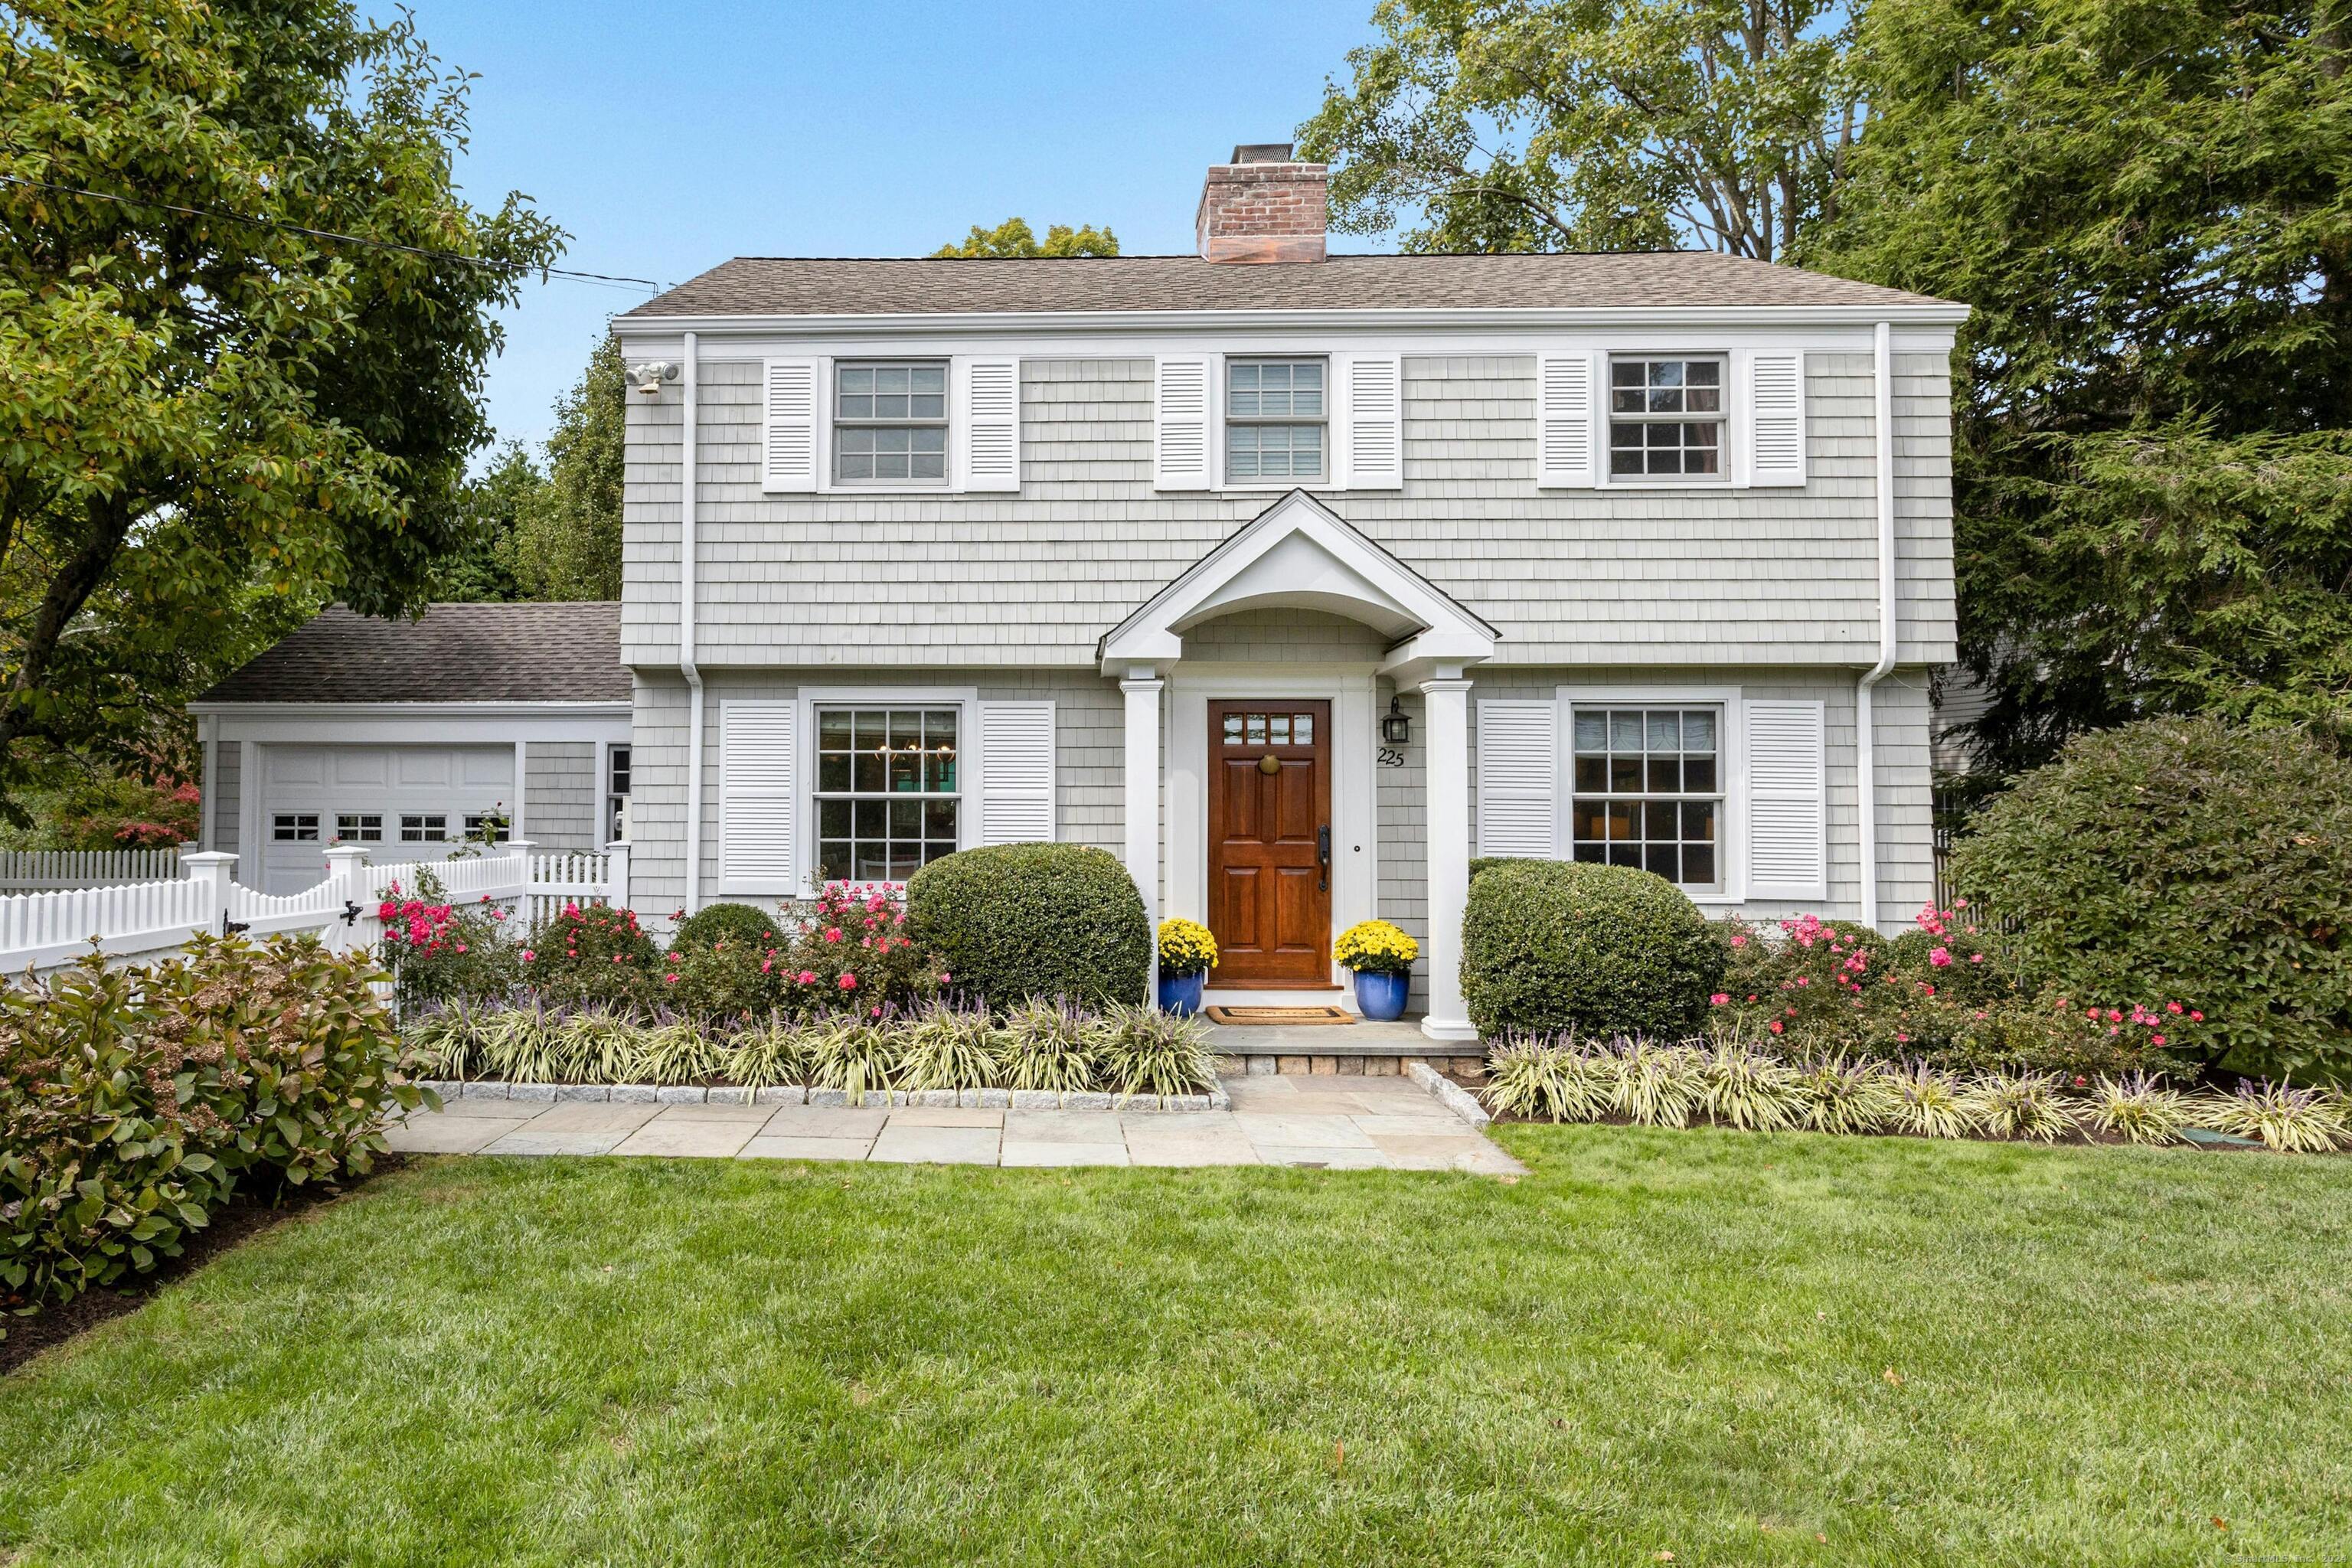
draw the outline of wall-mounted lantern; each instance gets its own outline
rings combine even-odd
[[[1393,696],[1388,712],[1380,721],[1381,737],[1384,743],[1401,746],[1410,742],[1411,721],[1402,709],[1401,698]]]

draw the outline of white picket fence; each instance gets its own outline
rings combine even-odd
[[[68,964],[96,948],[111,958],[161,958],[182,946],[192,931],[241,930],[256,937],[289,931],[314,931],[339,952],[373,943],[382,933],[377,910],[383,901],[414,895],[425,872],[437,879],[449,903],[501,905],[528,923],[569,900],[627,903],[628,846],[617,843],[600,853],[535,854],[528,841],[516,841],[481,857],[416,864],[369,865],[363,847],[340,845],[326,849],[327,879],[310,889],[289,895],[264,894],[232,879],[236,856],[219,851],[188,854],[184,879],[0,896],[0,971],[12,975]]]
[[[183,875],[181,848],[89,851],[0,851],[0,892],[78,889],[177,879]]]

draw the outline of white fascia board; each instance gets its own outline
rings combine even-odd
[[[626,317],[614,321],[612,330],[626,343],[676,342],[688,331],[716,337],[837,338],[845,340],[930,335],[960,339],[1079,335],[1163,337],[1170,333],[1228,334],[1236,331],[1290,331],[1318,341],[1335,331],[1450,331],[1523,333],[1622,328],[1651,331],[1665,328],[1701,331],[1720,328],[1796,329],[1843,326],[1868,329],[1884,321],[1902,326],[1937,325],[1956,328],[1969,318],[1969,307],[1941,302],[1917,305],[1768,307],[1450,308],[1329,310],[1127,310]]]
[[[220,740],[311,743],[472,743],[525,741],[628,741],[632,707],[626,702],[532,703],[217,703],[191,704],[192,712],[215,720]]]

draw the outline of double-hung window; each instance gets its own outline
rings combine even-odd
[[[1726,811],[1720,751],[1721,710],[1711,707],[1579,706],[1573,715],[1572,855],[1577,861],[1644,868],[1685,887],[1703,890],[1720,889],[1723,877],[1722,826]]]
[[[961,829],[961,712],[953,706],[817,705],[816,711],[816,881],[903,881],[928,862],[957,851]]]
[[[627,838],[627,805],[632,785],[632,752],[629,745],[614,744],[607,749],[607,840],[615,842]]]
[[[1301,360],[1230,360],[1226,366],[1225,425],[1226,439],[1225,479],[1236,483],[1324,479],[1328,471],[1328,424],[1326,363],[1319,359]]]
[[[1725,476],[1725,363],[1720,358],[1618,358],[1610,362],[1609,417],[1609,473],[1615,478],[1692,478],[1718,480]]]
[[[944,485],[947,479],[947,364],[942,361],[839,363],[835,365],[833,409],[835,479],[843,485],[908,486]]]

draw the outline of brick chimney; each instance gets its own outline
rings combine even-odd
[[[1211,262],[1254,263],[1320,262],[1326,258],[1328,166],[1294,161],[1292,143],[1236,145],[1230,163],[1209,168],[1196,216],[1197,253]]]

